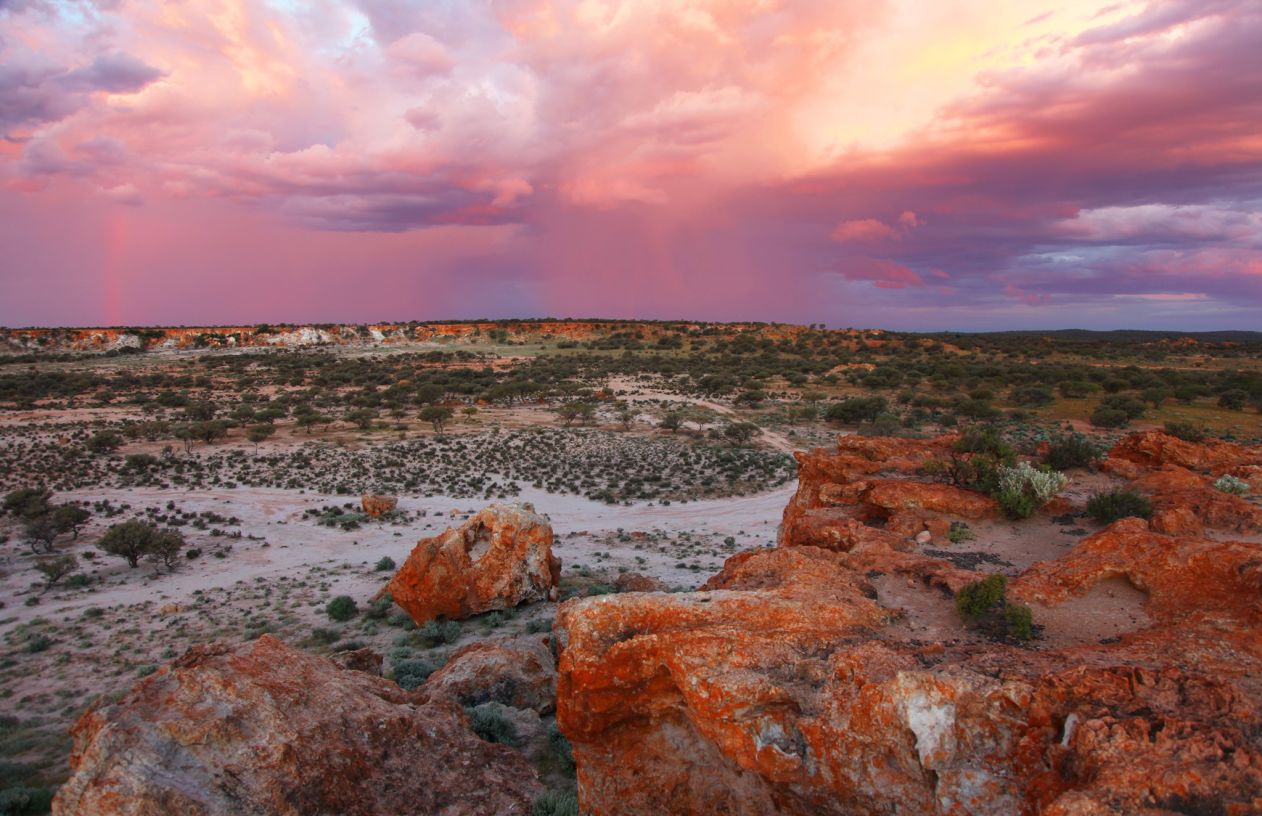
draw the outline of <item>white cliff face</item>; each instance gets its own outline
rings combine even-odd
[[[332,336],[324,330],[311,327],[303,327],[273,335],[267,339],[268,344],[289,347],[297,347],[326,344],[332,342]]]

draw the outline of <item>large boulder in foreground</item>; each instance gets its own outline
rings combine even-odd
[[[1106,577],[1124,576],[1148,592],[1154,624],[1121,637],[1057,649],[1021,648],[999,642],[908,639],[894,624],[901,610],[884,606],[875,582],[881,575],[918,575],[920,585],[959,580],[939,563],[891,548],[878,537],[858,537],[847,550],[794,546],[735,555],[698,593],[605,596],[567,601],[559,610],[558,724],[574,746],[581,810],[602,816],[727,814],[731,816],[853,816],[889,814],[1086,816],[1090,814],[1262,813],[1262,601],[1262,560],[1255,545],[1157,535],[1140,520],[1126,520],[1081,543],[1061,559],[1036,566],[1010,584],[1011,596],[1054,606],[1086,592]]]
[[[508,608],[526,602],[555,600],[560,577],[560,561],[551,554],[553,535],[549,522],[529,505],[489,505],[460,526],[419,542],[387,586],[393,600],[419,624],[439,617],[458,619],[493,610]]]
[[[52,813],[72,816],[196,814],[202,816],[345,814],[349,816],[424,813],[464,816],[530,813],[532,800],[541,790],[535,770],[514,750],[482,741],[472,733],[462,708],[452,700],[405,691],[390,681],[362,672],[342,669],[329,660],[291,648],[266,634],[255,642],[233,649],[225,645],[200,646],[135,686],[117,704],[88,711],[73,728],[72,776],[57,792]]]

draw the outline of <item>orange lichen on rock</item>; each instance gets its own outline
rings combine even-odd
[[[882,440],[843,441],[840,452],[803,454],[799,491],[786,514],[779,548],[738,553],[696,593],[611,596],[568,601],[559,612],[558,724],[574,745],[581,811],[604,816],[729,814],[733,816],[906,813],[1082,816],[1086,814],[1200,812],[1248,815],[1262,810],[1262,658],[1262,554],[1255,544],[1216,541],[1189,534],[1200,522],[1196,508],[1161,508],[1152,523],[1127,518],[1088,538],[1057,560],[1037,564],[1009,583],[1010,600],[1056,607],[1108,578],[1122,576],[1147,593],[1150,627],[1085,645],[1040,649],[965,640],[923,643],[898,635],[895,623],[908,612],[881,604],[878,577],[891,573],[909,578],[909,586],[954,591],[982,575],[921,554],[892,525],[900,513],[958,511],[950,502],[926,508],[919,487],[900,488],[877,474],[913,471],[943,443],[889,440],[888,459],[880,456]],[[1146,484],[1155,494],[1208,490],[1202,477],[1173,465]],[[873,509],[889,512],[885,530],[863,523]]]
[[[545,637],[502,638],[474,642],[454,652],[442,669],[430,677],[424,688],[430,695],[442,694],[452,697],[467,706],[493,701],[516,708],[533,709],[542,714],[550,713],[555,707],[556,670],[554,658]]]
[[[1130,486],[1150,496],[1155,508],[1163,513],[1188,512],[1195,516],[1204,527],[1241,532],[1262,530],[1262,509],[1241,497],[1223,492],[1212,486],[1213,479],[1178,465],[1165,465],[1160,469],[1138,475]]]
[[[1209,440],[1199,443],[1189,442],[1157,430],[1151,430],[1129,434],[1119,441],[1109,452],[1107,462],[1125,461],[1147,468],[1160,468],[1171,465],[1217,475],[1242,467],[1262,466],[1262,448],[1245,446],[1219,440]]]
[[[554,599],[560,576],[560,562],[552,553],[553,531],[545,518],[535,513],[530,505],[507,505],[493,504],[474,515],[460,526],[419,542],[386,587],[394,601],[419,624],[440,617],[459,619],[491,610],[508,608],[526,602]]]
[[[116,704],[90,709],[73,728],[72,776],[57,792],[52,812],[59,815],[128,816],[333,813],[363,816],[408,813],[441,813],[453,816],[530,813],[532,799],[542,790],[535,771],[517,751],[483,741],[472,733],[462,707],[448,699],[407,692],[391,682],[364,672],[341,669],[330,660],[291,648],[267,635],[235,650],[225,645],[200,646],[137,684]]]

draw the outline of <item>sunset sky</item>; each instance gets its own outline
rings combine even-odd
[[[1262,1],[1121,2],[958,0],[252,0],[0,0],[0,324],[12,326],[317,322],[532,316],[743,319],[902,329],[1088,328],[1262,329]]]

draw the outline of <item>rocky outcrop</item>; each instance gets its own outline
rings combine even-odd
[[[951,485],[908,478],[930,463],[948,458],[957,436],[947,436],[926,440],[878,437],[840,436],[835,452],[821,449],[794,454],[799,463],[799,488],[785,509],[779,538],[781,544],[835,537],[828,526],[848,517],[881,524],[891,532],[910,539],[926,530],[936,539],[945,539],[952,520],[990,518],[999,512],[995,500],[983,494]]]
[[[463,709],[452,700],[404,691],[393,683],[363,672],[342,670],[326,659],[290,648],[269,635],[235,649],[222,645],[198,647],[139,683],[116,704],[88,711],[73,728],[72,776],[56,794],[52,812],[69,816],[188,814],[235,816],[242,814],[377,814],[426,813],[474,816],[490,813],[530,814],[532,798],[542,790],[533,768],[514,750],[482,741],[470,731]]]
[[[396,497],[367,494],[361,497],[361,505],[364,512],[371,518],[378,518],[387,513],[391,512],[396,508],[398,500]]]
[[[1108,462],[1124,461],[1146,468],[1160,468],[1172,465],[1187,469],[1219,475],[1237,468],[1262,465],[1262,448],[1243,446],[1219,440],[1208,440],[1202,443],[1189,442],[1156,430],[1128,434],[1109,451]]]
[[[1172,519],[1171,513],[1192,514],[1203,527],[1238,532],[1246,532],[1262,529],[1262,509],[1242,498],[1216,489],[1212,485],[1212,478],[1178,465],[1166,465],[1157,470],[1137,475],[1131,486],[1135,489],[1150,496],[1164,524]]]
[[[882,603],[883,576],[896,575],[930,607],[955,615],[949,594],[982,575],[921,554],[894,523],[904,513],[960,513],[944,494],[893,484],[890,475],[913,473],[944,441],[842,440],[837,453],[803,453],[799,491],[785,515],[780,548],[736,554],[697,593],[649,593],[570,600],[558,612],[555,630],[560,645],[557,719],[574,746],[582,811],[607,816],[642,814],[944,814],[1081,816],[1110,813],[1259,813],[1262,804],[1262,556],[1256,544],[1207,540],[1196,533],[1203,508],[1161,507],[1151,523],[1127,518],[1080,542],[1061,558],[1036,565],[1010,581],[1008,598],[1047,609],[1069,604],[1106,579],[1122,577],[1148,594],[1143,629],[1083,645],[1023,648],[1001,642],[962,638],[923,642],[907,637],[900,621],[918,613]],[[1146,486],[1153,494],[1204,489],[1204,477],[1168,462],[1169,471]],[[1146,474],[1153,466],[1122,460]]]
[[[618,575],[614,582],[615,589],[620,593],[631,592],[662,592],[671,590],[668,584],[658,579],[635,572],[626,572]]]
[[[452,654],[443,668],[429,678],[425,687],[428,692],[450,696],[467,707],[493,701],[517,709],[532,709],[541,714],[551,713],[555,707],[556,687],[555,662],[547,635],[479,641],[462,648]]]
[[[419,542],[386,587],[392,597],[418,624],[440,617],[459,619],[491,610],[509,608],[525,602],[555,599],[560,576],[560,562],[551,552],[553,533],[548,522],[528,505],[494,505],[483,509],[460,526]]]

